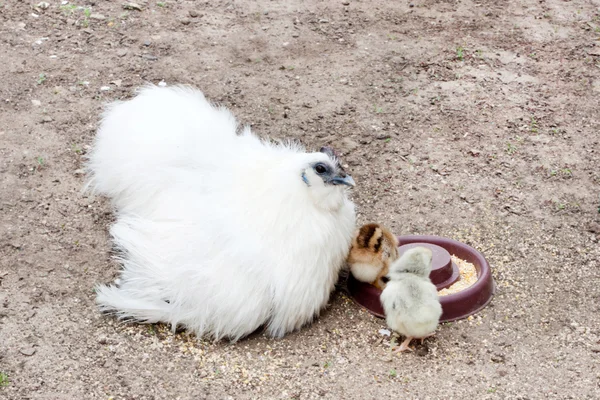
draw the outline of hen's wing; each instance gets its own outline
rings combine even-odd
[[[130,210],[135,210],[135,206],[179,178],[182,170],[193,170],[196,174],[196,181],[206,179],[207,191],[216,181],[209,178],[229,173],[232,166],[238,162],[238,154],[260,145],[259,141],[251,135],[236,136],[237,122],[228,110],[212,106],[201,92],[183,87],[165,88],[150,86],[142,89],[138,95],[130,101],[114,103],[108,107],[103,116],[87,166],[91,178],[88,184],[96,191],[112,198],[118,207],[126,206]],[[207,173],[197,175],[198,171]]]

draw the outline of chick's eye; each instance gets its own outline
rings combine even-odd
[[[317,164],[315,167],[315,171],[319,174],[324,174],[327,170],[327,168],[322,164]]]

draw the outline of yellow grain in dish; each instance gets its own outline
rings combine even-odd
[[[468,262],[459,258],[452,254],[451,258],[454,263],[458,266],[460,275],[460,279],[449,287],[438,291],[439,296],[443,296],[460,292],[460,291],[464,290],[472,285],[476,282],[478,278],[476,269],[474,264]]]

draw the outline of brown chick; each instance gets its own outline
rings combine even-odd
[[[382,290],[386,286],[383,277],[388,274],[389,265],[399,257],[397,246],[398,245],[397,238],[386,228],[379,224],[371,223],[362,226],[355,235],[352,244],[348,258],[348,263],[352,274],[357,280],[369,283]]]

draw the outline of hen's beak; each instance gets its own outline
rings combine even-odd
[[[346,185],[351,187],[355,187],[355,182],[353,178],[349,175],[345,175],[343,176],[338,176],[334,177],[331,181],[334,185]]]

